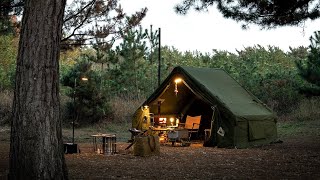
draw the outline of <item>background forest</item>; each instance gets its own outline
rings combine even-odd
[[[158,41],[157,37],[160,32],[138,27],[121,34],[121,38],[113,48],[105,48],[97,44],[84,47],[80,47],[63,50],[60,55],[61,104],[64,122],[68,124],[74,116],[76,110],[77,121],[81,126],[96,123],[130,123],[133,111],[158,87]],[[197,51],[191,52],[181,52],[173,47],[161,46],[161,80],[162,82],[175,66],[187,66],[200,67],[221,68],[226,71],[243,86],[269,106],[283,119],[305,119],[312,118],[318,111],[319,106],[316,98],[309,98],[317,94],[317,86],[303,79],[303,75],[310,76],[305,69],[310,69],[311,55],[316,53],[313,47],[317,47],[317,40],[310,38],[311,43],[310,47],[290,48],[290,52],[284,52],[276,47],[264,47],[257,45],[253,47],[247,47],[234,53],[214,49],[212,52],[202,53]],[[1,98],[0,107],[0,114],[1,124],[9,123],[14,84],[15,65],[18,37],[11,35],[0,35],[0,42],[0,93]],[[82,81],[83,76],[89,79],[86,81]],[[315,39],[319,35],[315,33]]]

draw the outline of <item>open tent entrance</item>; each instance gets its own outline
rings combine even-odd
[[[181,124],[185,124],[187,116],[191,116],[193,117],[197,116],[201,116],[199,128],[197,133],[193,133],[190,140],[204,140],[205,134],[205,130],[211,129],[212,116],[214,111],[209,104],[204,101],[198,96],[194,92],[190,87],[182,78],[176,77],[171,80],[171,81],[157,98],[148,104],[150,120],[151,121],[150,126],[159,127],[177,127]],[[176,80],[179,78],[181,81],[177,82]]]

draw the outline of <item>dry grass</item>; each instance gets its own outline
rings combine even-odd
[[[298,107],[299,108],[294,109],[291,113],[280,116],[280,120],[285,121],[305,121],[316,120],[320,120],[320,98],[317,98],[315,97],[311,99],[303,99],[300,103]]]
[[[311,99],[305,99],[300,103],[299,107],[296,110],[295,109],[293,114],[295,115],[297,120],[303,121],[308,120],[313,120],[320,119],[320,98],[313,98]]]
[[[126,123],[131,122],[132,119],[131,118],[134,113],[139,106],[141,106],[141,105],[145,99],[146,98],[133,98],[128,96],[126,97],[114,97],[111,101],[111,105],[115,123]]]

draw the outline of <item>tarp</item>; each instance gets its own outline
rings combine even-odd
[[[276,117],[270,108],[269,108],[257,98],[245,89],[225,71],[221,69],[205,68],[195,68],[193,67],[177,66],[154,92],[137,110],[133,119],[132,126],[138,129],[150,127],[149,117],[145,112],[143,107],[148,105],[147,114],[151,113],[162,116],[169,115],[174,115],[183,121],[187,115],[195,116],[200,115],[202,116],[200,128],[201,133],[205,129],[211,129],[211,134],[209,140],[205,144],[209,146],[230,147],[235,147],[242,148],[257,145],[266,144],[276,140],[277,136],[276,121]],[[182,83],[176,83],[173,81],[178,78],[182,78]]]

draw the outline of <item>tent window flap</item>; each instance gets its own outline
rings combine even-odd
[[[264,122],[258,121],[249,121],[249,140],[252,141],[261,139],[265,139],[266,138],[264,126]]]

